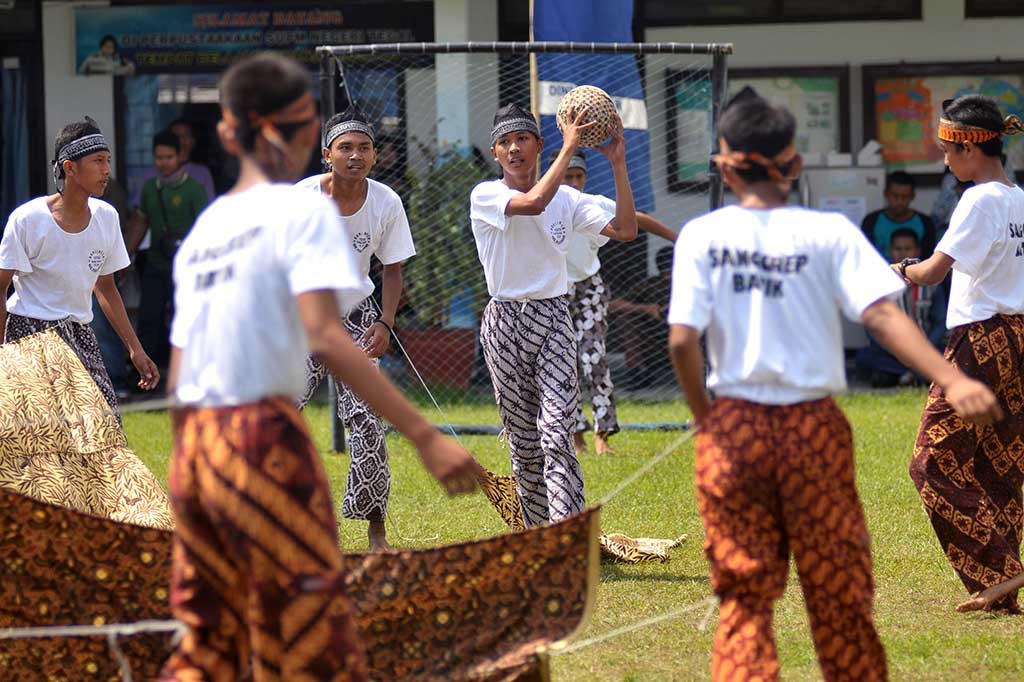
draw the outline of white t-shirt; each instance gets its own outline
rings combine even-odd
[[[240,405],[273,396],[295,398],[305,387],[308,342],[299,318],[295,296],[315,290],[336,290],[343,315],[369,294],[369,287],[359,273],[354,253],[342,232],[335,207],[327,199],[290,185],[277,184],[256,186],[242,193],[219,197],[202,212],[174,258],[175,314],[171,330],[171,344],[181,349],[182,359],[176,396],[182,402],[204,406]]]
[[[361,208],[354,214],[341,217],[341,223],[347,238],[356,255],[359,271],[370,285],[370,293],[374,289],[369,276],[372,254],[386,265],[402,262],[414,256],[416,252],[405,210],[399,195],[386,185],[371,179],[367,179],[368,186],[366,198]],[[321,192],[321,174],[302,179],[296,186]],[[337,209],[337,204],[331,200]]]
[[[11,213],[0,244],[0,269],[14,270],[13,283],[15,292],[7,304],[8,311],[21,316],[44,320],[58,320],[70,317],[74,321],[87,325],[92,319],[92,294],[98,277],[119,271],[130,264],[120,227],[119,216],[113,206],[97,198],[89,198],[90,221],[86,229],[78,233],[69,233],[60,228],[54,220],[44,196],[29,201]]]
[[[574,283],[582,281],[596,274],[600,269],[601,265],[598,254],[599,248],[608,242],[609,238],[603,235],[594,236],[577,232],[573,232],[569,239],[569,245],[567,253],[567,271],[568,281]],[[607,213],[614,216],[616,212],[616,206],[615,201],[602,195],[582,193],[582,196],[590,199],[595,202]]]
[[[964,192],[951,218],[949,228],[935,249],[955,259],[946,322],[948,328],[988,319],[997,314],[1024,314],[1024,190],[1016,186],[1010,187],[998,182],[989,182],[969,188]]]
[[[717,395],[768,404],[786,404],[815,399],[843,391],[846,387],[840,313],[857,322],[870,304],[901,291],[904,285],[858,228],[840,214],[819,212],[796,207],[754,211],[731,205],[694,220],[683,227],[675,246],[669,323],[705,330],[711,369],[708,385]]]
[[[493,297],[506,300],[538,300],[565,295],[568,290],[566,255],[569,247],[569,238],[573,232],[596,236],[614,217],[603,210],[600,205],[571,187],[561,185],[552,200],[539,216],[506,216],[505,211],[511,198],[520,192],[505,185],[500,179],[480,183],[472,190],[470,216],[479,257],[484,268],[489,294]]]

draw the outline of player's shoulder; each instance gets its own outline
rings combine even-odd
[[[304,178],[293,185],[305,191],[309,191],[322,192],[322,180],[325,174],[317,174]]]
[[[386,184],[368,177],[368,191],[374,198],[374,200],[386,205],[402,204],[401,198],[396,191]]]
[[[988,212],[996,212],[1007,205],[1008,200],[1024,201],[1024,193],[1019,186],[1010,187],[999,182],[987,182],[975,185],[965,190],[961,196],[960,203],[966,209],[976,208]]]
[[[501,179],[491,179],[482,181],[476,184],[471,191],[471,201],[477,202],[508,194],[512,189],[503,183]]]
[[[48,197],[46,195],[34,198],[16,207],[10,214],[8,219],[10,223],[24,223],[40,217],[49,214],[49,208],[47,202]]]
[[[88,201],[90,210],[96,215],[105,219],[112,219],[120,221],[116,208],[108,202],[98,197],[90,197]]]

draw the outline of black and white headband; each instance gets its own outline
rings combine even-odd
[[[371,126],[363,121],[355,120],[347,120],[339,123],[328,130],[324,137],[324,147],[329,149],[334,141],[342,135],[351,132],[356,132],[364,134],[370,138],[371,142],[375,144],[375,138],[373,130]]]
[[[76,161],[91,154],[99,152],[110,151],[109,145],[101,133],[92,133],[71,141],[59,149],[53,164],[53,173],[55,184],[62,192],[64,175],[63,161]]]
[[[518,117],[504,120],[494,126],[491,133],[491,147],[495,146],[499,138],[508,133],[522,131],[529,132],[540,138],[540,132],[535,120],[531,118]]]

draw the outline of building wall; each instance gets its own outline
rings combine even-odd
[[[86,5],[108,5],[108,2],[84,2],[74,3],[49,1],[43,3],[42,11],[44,56],[45,108],[47,154],[52,157],[54,139],[62,126],[87,115],[95,119],[107,137],[113,156],[117,156],[117,142],[115,138],[114,95],[113,78],[101,76],[80,76],[76,74],[75,56],[74,7]],[[49,192],[54,190],[53,181],[51,177],[48,181]]]

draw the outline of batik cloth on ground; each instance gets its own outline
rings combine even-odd
[[[939,387],[932,385],[926,404],[909,468],[942,549],[968,591],[973,593],[1004,581],[1023,572],[1020,553],[1024,523],[1022,492],[1024,485],[1024,316],[998,316],[952,329],[944,357],[969,376],[988,385],[997,396],[1005,418],[989,426],[980,426],[965,422],[957,416]],[[993,606],[998,611],[1020,613],[1015,593]]]
[[[165,493],[150,471],[129,448],[119,421],[80,359],[59,334],[59,329],[49,329],[0,345],[0,486],[36,499],[119,521],[169,530],[173,524]],[[92,334],[87,326],[75,325],[87,331]]]
[[[716,682],[770,681],[779,679],[779,666],[772,628],[773,604],[782,596],[788,579],[790,553],[794,556],[824,681],[872,682],[887,679],[886,657],[872,619],[873,583],[869,536],[855,484],[852,433],[844,415],[831,398],[779,406],[719,397],[697,433],[695,462],[698,502],[705,533],[705,553],[710,563],[712,587],[720,600],[720,616],[712,653],[712,679]]]
[[[522,517],[527,527],[566,518],[583,510],[585,506],[583,476],[572,442],[579,399],[576,345],[567,295],[540,300],[506,301],[492,299],[485,308],[480,333],[483,354],[491,376],[498,410],[510,450],[511,466],[521,504]]]
[[[608,436],[619,432],[616,407],[606,346],[610,292],[599,272],[586,279],[569,285],[570,309],[578,347],[578,371],[581,394],[576,413],[576,431],[586,431],[592,428],[584,412],[583,396],[589,395],[593,408],[595,433]]]
[[[386,430],[380,417],[344,383],[332,377],[337,393],[337,414],[349,431],[348,447],[351,458],[341,512],[345,518],[372,521],[383,521],[386,515],[391,481],[386,441]],[[346,329],[357,343],[377,319],[375,303],[367,297],[345,321]],[[300,410],[306,406],[318,386],[329,374],[325,364],[311,356],[307,360],[307,385],[304,393],[297,403]],[[371,360],[376,365],[378,360]]]
[[[479,541],[434,548],[383,554],[344,554],[340,575],[344,589],[355,606],[360,639],[366,647],[370,679],[394,682],[535,682],[547,681],[547,652],[585,626],[598,581],[598,511],[592,509],[560,523]],[[69,624],[106,624],[170,618],[167,581],[171,568],[172,533],[112,522],[60,508],[0,489],[0,526],[4,534],[0,558],[8,573],[0,584],[0,628]],[[75,639],[0,640],[0,679],[37,682],[96,680],[120,682],[120,671],[103,637]],[[153,680],[173,648],[167,635],[141,635],[119,639],[137,680]]]
[[[667,562],[671,560],[668,551],[677,547],[687,540],[687,535],[682,535],[674,539],[646,538],[634,538],[620,533],[600,534],[599,539],[602,560],[636,563],[651,561]],[[524,530],[520,503],[514,479],[510,476],[500,476],[485,470],[477,480],[483,492],[504,522],[515,532]]]

